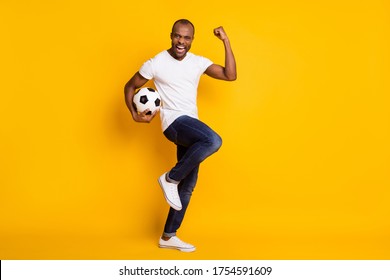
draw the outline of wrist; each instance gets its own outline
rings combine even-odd
[[[223,43],[226,43],[224,44],[229,43],[229,39],[230,38],[226,37],[222,39]]]

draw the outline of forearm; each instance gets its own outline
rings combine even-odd
[[[236,64],[235,58],[231,47],[229,39],[227,37],[223,40],[225,51],[225,63],[224,72],[226,77],[231,81],[236,80],[237,77]]]

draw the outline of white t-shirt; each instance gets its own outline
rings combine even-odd
[[[173,58],[166,50],[161,52],[154,57],[145,62],[140,69],[139,72],[143,77],[149,80],[154,79],[154,84],[162,99],[162,106],[160,110],[161,123],[163,131],[177,118],[183,115],[187,115],[198,119],[197,100],[197,90],[199,81],[201,76],[209,66],[213,64],[211,60],[188,52],[182,61]]]

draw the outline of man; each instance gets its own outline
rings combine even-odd
[[[236,63],[228,37],[222,27],[214,28],[214,34],[223,42],[225,51],[225,65],[223,66],[214,63],[208,59],[189,52],[194,38],[194,25],[186,19],[180,19],[173,24],[171,35],[171,45],[170,49],[162,51],[153,58],[145,62],[140,69],[127,83],[125,87],[125,100],[135,122],[149,123],[155,116],[157,112],[151,114],[146,111],[138,113],[134,107],[132,101],[136,90],[144,85],[149,80],[154,79],[154,83],[162,99],[162,106],[160,111],[163,133],[171,141],[177,145],[177,163],[171,170],[161,175],[158,180],[166,200],[171,207],[168,214],[163,234],[159,241],[159,248],[171,248],[186,252],[191,252],[195,250],[194,246],[180,240],[176,234],[182,222],[197,180],[199,164],[209,156],[218,150],[222,143],[221,138],[209,127],[198,119],[196,100],[199,80],[204,73],[213,78],[222,80],[231,81],[236,80]]]

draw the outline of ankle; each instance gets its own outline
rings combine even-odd
[[[166,181],[173,184],[179,184],[179,182],[169,177],[169,172],[167,172],[165,176]]]

